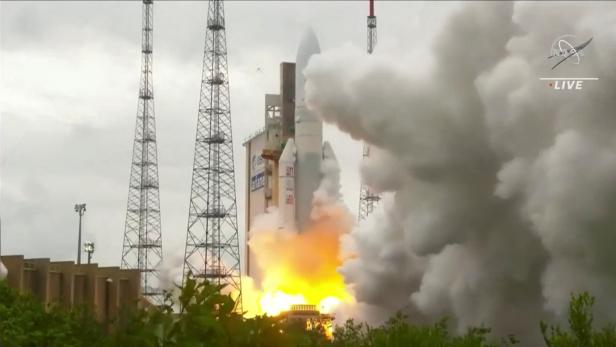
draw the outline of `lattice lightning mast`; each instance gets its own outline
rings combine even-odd
[[[121,265],[125,269],[139,269],[141,273],[141,285],[142,295],[150,299],[155,304],[162,303],[159,267],[162,261],[162,248],[160,210],[155,117],[154,116],[153,83],[152,79],[153,7],[152,0],[144,0],[142,6],[142,58],[140,83],[131,169]]]
[[[366,218],[368,215],[372,213],[378,202],[380,200],[380,196],[372,191],[369,187],[362,182],[361,186],[358,218],[360,221]],[[374,14],[374,0],[369,0],[369,15],[367,18],[367,50],[368,54],[372,54],[374,48],[377,40],[376,21],[376,17]],[[370,145],[364,142],[363,151],[363,157],[366,158],[370,156]]]
[[[367,51],[370,55],[372,53],[377,41],[377,36],[376,25],[377,27],[376,17],[374,14],[374,0],[369,0],[369,15],[367,18]]]
[[[195,147],[185,253],[183,283],[190,276],[207,280],[212,283],[225,285],[237,295],[237,308],[241,311],[241,282],[240,259],[233,150],[227,58],[224,5],[222,0],[209,0],[201,88],[195,143]]]

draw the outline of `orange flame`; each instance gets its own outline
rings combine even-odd
[[[303,231],[286,230],[273,227],[253,227],[249,243],[251,251],[255,256],[261,279],[258,284],[251,278],[243,278],[243,306],[248,315],[266,314],[274,316],[290,309],[293,304],[315,304],[321,313],[332,313],[340,304],[353,302],[353,297],[346,289],[343,278],[336,270],[344,260],[341,253],[341,237],[350,231],[353,221],[346,208],[339,206],[328,206],[327,208],[321,207],[319,218]]]

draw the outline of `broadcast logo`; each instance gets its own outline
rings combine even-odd
[[[548,59],[556,63],[551,67],[551,71],[555,69],[565,62],[576,65],[580,64],[585,53],[583,50],[590,44],[593,39],[592,37],[582,42],[573,35],[567,34],[558,37],[554,40],[550,48]],[[599,79],[595,77],[542,77],[540,80],[549,82],[548,86],[555,90],[582,90],[584,81],[595,81]]]

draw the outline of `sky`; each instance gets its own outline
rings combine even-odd
[[[87,209],[83,221],[83,238],[97,243],[93,261],[106,266],[118,266],[120,262],[140,70],[141,2],[85,1],[80,2],[2,1],[0,5],[0,216],[2,220],[2,255],[23,254],[27,257],[47,257],[57,261],[76,259],[78,217],[73,208],[76,203],[87,203]],[[240,233],[243,242],[245,189],[244,140],[263,126],[264,94],[279,92],[279,62],[294,61],[299,38],[306,27],[313,26],[324,52],[347,44],[365,48],[368,1],[246,1],[227,1],[225,5],[233,134]],[[181,261],[184,251],[194,140],[201,75],[207,1],[161,1],[154,4],[154,95],[157,130],[163,250],[166,261]],[[428,51],[434,34],[438,32],[446,16],[460,6],[455,2],[376,1],[379,47],[401,52],[400,57],[420,69],[430,58]],[[357,210],[360,181],[358,168],[361,156],[361,144],[330,125],[324,125],[324,139],[330,141],[340,162],[343,199],[352,211]]]

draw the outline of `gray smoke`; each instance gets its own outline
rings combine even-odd
[[[616,319],[616,122],[616,70],[613,58],[616,54],[616,6],[612,3],[519,3],[485,2],[469,3],[447,21],[432,48],[433,59],[427,72],[414,69],[414,63],[380,50],[370,57],[361,49],[347,46],[313,57],[305,71],[308,103],[324,120],[378,148],[362,168],[363,179],[376,190],[388,193],[378,210],[352,232],[350,239],[356,256],[340,269],[359,302],[356,315],[376,320],[403,308],[416,319],[450,317],[459,331],[470,325],[489,324],[497,334],[536,335],[539,319],[562,319],[571,293],[587,290],[597,297],[596,320]],[[579,66],[565,63],[552,73],[553,60],[547,60],[552,41],[562,34],[572,34],[581,39],[594,38]],[[555,91],[539,76],[597,77],[601,80],[585,82],[583,91]]]

